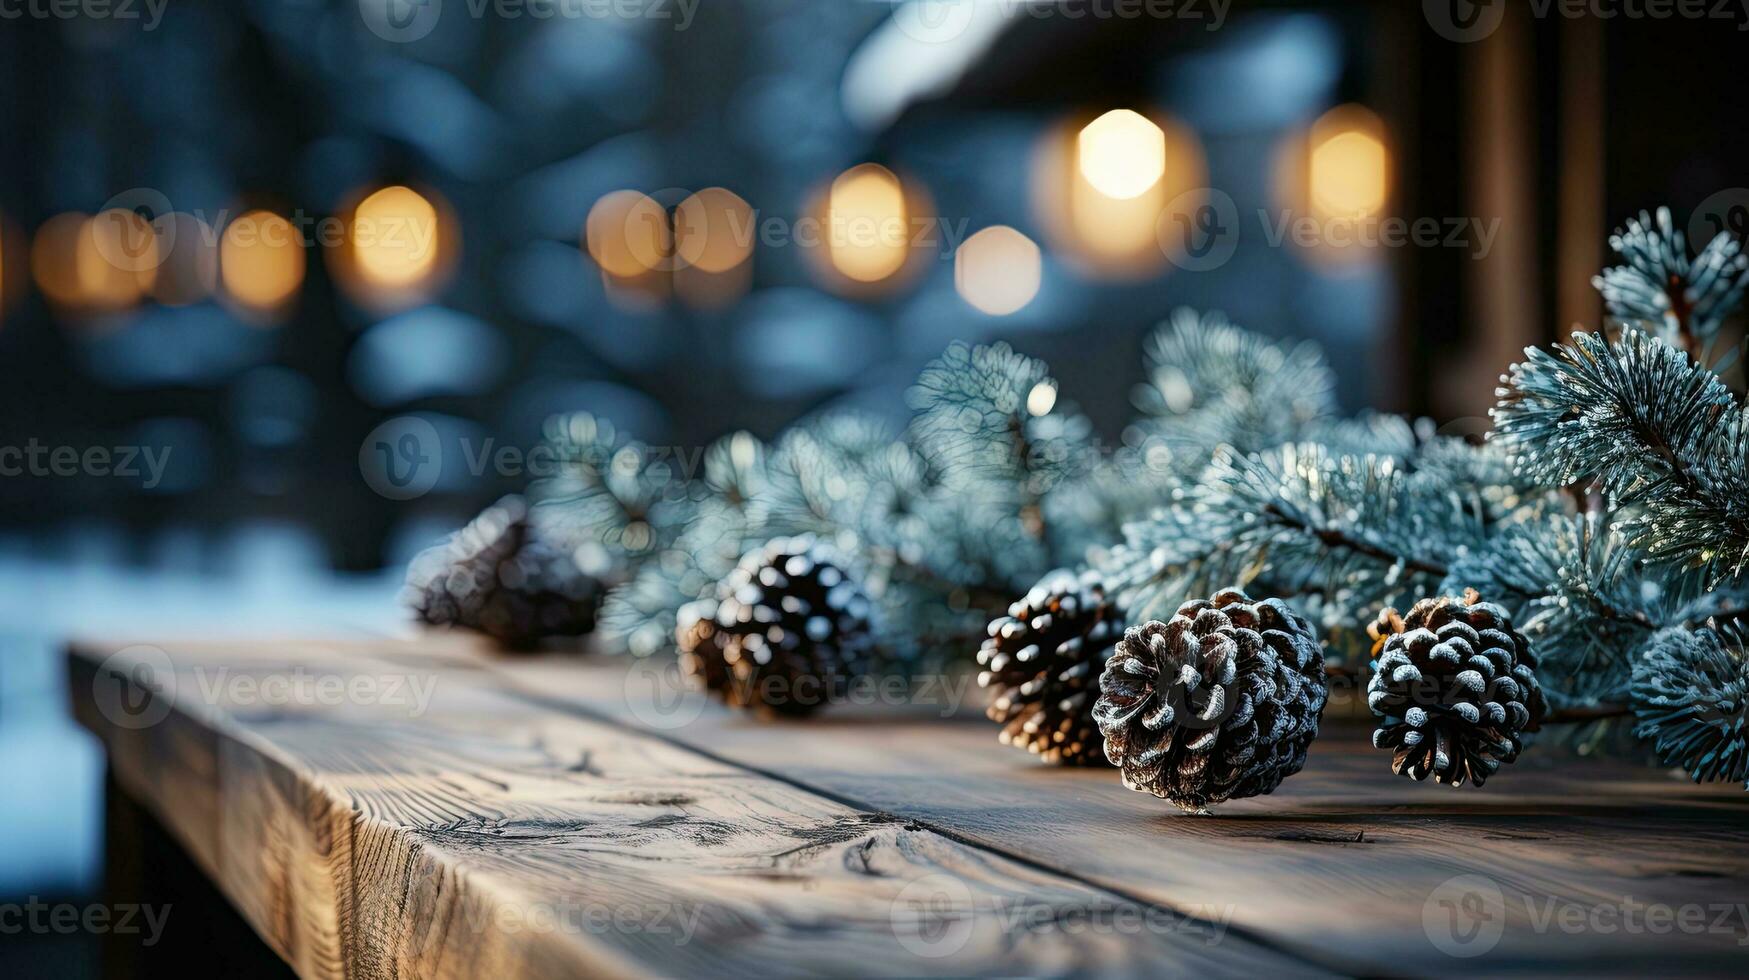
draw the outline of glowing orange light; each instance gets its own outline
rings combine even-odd
[[[741,197],[722,187],[709,187],[694,193],[681,202],[674,215],[675,252],[683,262],[704,272],[721,273],[738,266],[752,253],[755,231],[753,210]]]
[[[134,212],[116,210],[94,217],[71,211],[51,218],[38,231],[31,253],[31,265],[40,290],[54,303],[70,311],[98,313],[118,311],[136,304],[155,276],[155,237],[149,224]]]
[[[1389,162],[1381,124],[1373,114],[1357,106],[1342,106],[1324,115],[1312,127],[1309,148],[1307,181],[1311,206],[1321,217],[1369,218],[1382,209],[1386,202],[1389,188]]]
[[[302,285],[306,269],[305,250],[297,231],[287,219],[266,210],[254,210],[242,214],[227,226],[221,240],[218,265],[222,284],[227,296],[248,310],[270,313],[285,304]]]
[[[827,197],[825,240],[833,267],[848,279],[864,283],[878,282],[891,276],[902,268],[908,256],[908,212],[904,189],[899,180],[892,172],[876,164],[864,164],[845,171],[833,181]]]
[[[361,201],[354,210],[351,226],[351,241],[355,265],[366,285],[392,290],[406,289],[424,283],[436,268],[441,249],[439,216],[436,207],[422,195],[407,186],[395,185],[378,190]]]
[[[659,202],[637,191],[623,190],[606,194],[596,202],[585,219],[584,238],[588,254],[604,272],[622,278],[631,278],[666,267],[672,253],[672,240],[668,214]]]

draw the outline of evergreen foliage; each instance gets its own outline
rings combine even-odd
[[[1715,667],[1740,664],[1741,642],[1716,655],[1708,624],[1735,621],[1749,605],[1749,416],[1710,353],[1749,286],[1749,256],[1723,235],[1692,256],[1666,209],[1632,220],[1610,240],[1625,262],[1594,280],[1609,310],[1604,330],[1528,353],[1503,376],[1487,442],[1438,433],[1430,422],[1380,414],[1338,415],[1332,373],[1317,348],[1254,336],[1217,315],[1178,311],[1144,344],[1136,417],[1116,449],[1103,448],[1042,363],[1004,345],[954,345],[924,370],[907,397],[914,418],[900,433],[858,414],[828,413],[800,422],[769,445],[740,432],[708,448],[694,473],[588,415],[555,420],[548,434],[561,471],[538,488],[537,516],[615,587],[601,614],[606,645],[646,653],[672,648],[678,610],[710,594],[747,551],[777,537],[808,534],[855,558],[880,625],[875,643],[894,662],[971,659],[990,620],[1053,568],[1089,569],[1131,623],[1166,618],[1187,598],[1238,587],[1290,599],[1321,624],[1330,663],[1365,663],[1365,627],[1384,608],[1475,590],[1520,628],[1533,649],[1539,683],[1553,708],[1605,716],[1638,710],[1642,734],[1700,778],[1740,778],[1739,766],[1700,751],[1667,702],[1684,683],[1707,705],[1739,705],[1741,676]]]

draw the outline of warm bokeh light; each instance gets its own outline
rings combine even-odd
[[[1082,177],[1098,192],[1112,199],[1125,200],[1139,197],[1157,184],[1165,173],[1167,160],[1165,135],[1162,129],[1146,117],[1130,109],[1116,109],[1102,115],[1081,129],[1077,137],[1077,166]]]
[[[1382,120],[1367,108],[1353,104],[1334,107],[1303,130],[1290,135],[1279,145],[1275,167],[1275,191],[1278,208],[1286,215],[1303,224],[1303,230],[1290,237],[1301,258],[1317,266],[1331,269],[1375,260],[1378,254],[1375,223],[1387,215],[1392,185],[1390,145]]]
[[[366,285],[391,290],[409,289],[428,280],[436,268],[443,243],[439,240],[441,223],[435,204],[407,186],[395,185],[377,191],[360,201],[353,212],[351,227],[351,246],[358,273]]]
[[[38,289],[53,303],[63,306],[73,306],[79,304],[81,291],[76,268],[76,255],[79,238],[89,216],[81,213],[68,212],[51,217],[38,228],[32,244],[31,267]]]
[[[955,287],[961,297],[974,308],[991,315],[1008,315],[1024,307],[1036,296],[1040,287],[1042,266],[1040,250],[1034,242],[1013,228],[999,225],[983,229],[964,241],[955,254]]]
[[[284,305],[302,285],[306,269],[305,250],[297,230],[287,219],[266,210],[254,210],[242,214],[227,226],[220,244],[219,269],[224,291],[229,298],[253,311],[270,312]]]
[[[1364,218],[1376,214],[1386,203],[1389,187],[1388,154],[1377,118],[1359,107],[1340,107],[1314,123],[1310,138],[1307,181],[1311,206],[1320,215],[1328,217]]]
[[[160,216],[152,222],[160,261],[150,288],[152,298],[165,306],[183,306],[199,302],[212,294],[217,282],[217,252],[212,228],[196,215],[180,212],[173,212]]]
[[[672,255],[672,241],[669,216],[661,204],[649,196],[633,190],[620,190],[605,195],[596,202],[586,217],[584,233],[585,245],[590,256],[605,273],[623,279],[631,279],[669,266]]]
[[[117,210],[93,218],[75,211],[55,216],[40,227],[32,247],[31,264],[38,287],[56,305],[75,312],[109,313],[135,305],[155,278],[152,264],[156,246],[151,227],[136,213]]]
[[[848,279],[864,283],[878,282],[896,274],[904,265],[909,254],[908,211],[903,185],[892,172],[877,164],[863,164],[845,171],[834,180],[827,194],[825,240],[833,267]]]
[[[744,199],[723,187],[709,187],[690,195],[676,209],[673,220],[676,256],[685,264],[708,273],[723,273],[741,264],[752,253],[756,231],[754,212]]]
[[[1203,202],[1198,190],[1206,186],[1206,168],[1200,142],[1189,128],[1164,115],[1145,117],[1131,110],[1116,110],[1088,123],[1084,117],[1067,119],[1046,133],[1035,155],[1032,179],[1033,211],[1055,251],[1080,270],[1104,278],[1136,278],[1159,274],[1169,259],[1159,231],[1162,221],[1174,220],[1168,209],[1191,210]]]

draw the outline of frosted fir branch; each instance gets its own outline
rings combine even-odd
[[[1101,568],[1131,606],[1168,609],[1188,595],[1257,582],[1279,596],[1319,595],[1328,621],[1352,624],[1370,619],[1380,606],[1407,603],[1433,592],[1453,561],[1486,543],[1477,487],[1437,485],[1412,479],[1396,459],[1335,454],[1320,445],[1301,443],[1247,455],[1221,448],[1200,482],[1180,493],[1169,511],[1126,528],[1126,541]]]
[[[534,483],[529,494],[537,502],[531,515],[548,537],[573,551],[583,569],[612,582],[631,578],[640,564],[661,551],[678,534],[690,511],[687,486],[670,458],[621,432],[610,422],[584,412],[549,419],[545,429],[545,445],[555,462],[555,473]]]
[[[1728,626],[1694,630],[1676,629],[1659,632],[1633,666],[1632,689],[1634,711],[1640,721],[1634,734],[1653,741],[1662,762],[1683,767],[1695,782],[1721,781],[1742,782],[1749,789],[1749,656],[1742,631]]]
[[[1307,427],[1335,416],[1334,376],[1317,347],[1310,343],[1274,342],[1233,325],[1221,312],[1198,313],[1181,307],[1143,345],[1147,381],[1133,390],[1132,399],[1141,415],[1134,427],[1140,442],[1154,442],[1181,458],[1180,469],[1191,474],[1206,463],[1214,447],[1224,444],[1248,453],[1307,438]]]
[[[1531,352],[1505,376],[1494,411],[1495,437],[1510,450],[1519,472],[1550,487],[1588,479],[1609,496],[1612,506],[1640,505],[1623,525],[1629,539],[1653,560],[1700,569],[1712,585],[1739,574],[1749,560],[1749,497],[1740,492],[1749,473],[1749,430],[1735,396],[1713,373],[1693,363],[1686,353],[1642,331],[1629,329],[1613,342],[1597,334],[1576,333],[1571,344]]]
[[[1054,475],[1046,465],[1052,460],[1034,453],[1036,419],[1056,410],[1056,386],[1043,362],[1015,352],[1006,344],[975,347],[956,342],[924,369],[908,394],[908,402],[916,412],[912,425],[912,441],[946,485],[1019,487],[1035,496],[1042,495]]]
[[[1624,699],[1632,663],[1656,631],[1672,627],[1699,625],[1716,618],[1726,622],[1743,617],[1748,597],[1742,590],[1708,589],[1704,577],[1679,568],[1648,563],[1643,553],[1600,514],[1571,515],[1546,513],[1513,526],[1455,564],[1441,590],[1450,595],[1470,587],[1509,609],[1538,652],[1547,690],[1557,702],[1568,705]]]
[[[1713,339],[1723,321],[1740,306],[1749,280],[1749,257],[1741,254],[1741,244],[1732,234],[1719,233],[1691,261],[1685,235],[1675,228],[1669,208],[1659,207],[1654,215],[1643,212],[1609,237],[1610,246],[1624,258],[1626,264],[1606,270],[1592,281],[1603,297],[1610,316],[1623,323],[1653,333],[1669,343],[1689,348],[1692,340],[1703,346]]]

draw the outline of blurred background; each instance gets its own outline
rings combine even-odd
[[[902,418],[904,387],[949,341],[1001,339],[1042,358],[1111,442],[1122,439],[1142,336],[1177,305],[1218,308],[1258,332],[1318,341],[1340,370],[1344,405],[1410,411],[1462,426],[1485,414],[1496,376],[1520,350],[1600,314],[1588,279],[1605,262],[1607,232],[1633,211],[1668,202],[1695,237],[1744,232],[1749,179],[1744,13],[1715,7],[1695,18],[1500,0],[1069,0],[66,0],[0,0],[0,594],[0,767],[15,788],[0,796],[0,897],[89,895],[99,875],[101,757],[64,719],[56,644],[67,632],[395,629],[393,594],[406,558],[527,477],[517,463],[475,463],[535,446],[542,419],[558,411],[596,411],[654,445],[695,448],[736,427],[768,436],[805,412],[845,403]],[[431,423],[444,460],[425,493],[399,493],[371,477],[367,436],[410,415]],[[78,937],[0,937],[0,974],[54,963],[61,974],[95,968]]]

